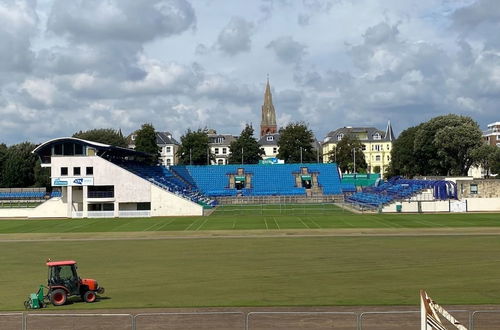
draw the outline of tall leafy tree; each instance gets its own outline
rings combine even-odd
[[[34,169],[37,164],[37,156],[31,153],[35,146],[34,144],[27,142],[11,146],[6,150],[2,171],[2,185],[5,187],[29,187],[35,185],[35,180]]]
[[[363,146],[360,140],[353,136],[349,135],[345,135],[337,145],[336,148],[329,153],[329,159],[332,163],[336,160],[338,166],[342,172],[366,172],[367,166],[364,154],[362,150]]]
[[[477,123],[471,117],[450,114],[448,115],[435,117],[421,125],[415,135],[414,145],[415,159],[417,160],[419,168],[425,175],[466,175],[470,167],[474,162],[473,151],[482,145],[482,133]]]
[[[412,177],[422,172],[418,166],[419,163],[414,150],[414,144],[415,136],[420,126],[411,127],[403,131],[395,141],[394,141],[391,152],[391,161],[385,176],[390,177],[399,175],[401,176]]]
[[[279,151],[278,158],[283,160],[287,163],[298,163],[302,160],[303,163],[311,162],[315,162],[317,158],[316,153],[313,149],[314,137],[312,132],[305,123],[301,122],[289,123],[286,127],[280,129],[280,139],[278,142]]]
[[[147,153],[152,156],[152,162],[156,164],[158,160],[160,148],[158,146],[156,142],[156,132],[152,124],[146,124],[148,123],[142,125],[140,129],[136,131],[135,146],[135,150]]]
[[[186,133],[181,137],[181,144],[177,152],[177,155],[179,159],[179,164],[188,165],[207,165],[211,163],[207,161],[207,154],[208,156],[208,160],[211,161],[215,159],[213,155],[209,152],[209,140],[207,132],[207,129],[199,129],[196,131],[191,131],[189,128]]]
[[[49,167],[42,167],[41,164],[40,160],[37,160],[35,164],[34,171],[34,186],[37,187],[44,187],[48,189],[51,187],[51,177],[50,179],[51,173],[51,168]]]
[[[485,144],[474,150],[473,155],[474,161],[474,165],[482,167],[486,172],[486,177],[489,177],[490,173],[498,174],[498,172],[492,170],[492,168],[496,170],[496,166],[497,158],[500,162],[500,149],[497,147]]]
[[[73,137],[82,139],[90,141],[98,142],[115,146],[123,147],[127,147],[127,142],[122,133],[121,130],[117,130],[106,128],[102,129],[94,129],[86,131],[80,131],[74,134],[73,133]]]
[[[253,127],[247,124],[243,130],[238,138],[230,144],[230,149],[231,153],[229,157],[229,163],[234,164],[239,164],[243,161],[244,164],[257,164],[261,158],[264,153],[259,144],[257,140],[253,137],[254,131]]]
[[[500,148],[495,148],[497,149],[494,153],[491,160],[491,165],[490,167],[491,173],[496,174],[498,175],[495,177],[500,179]]]
[[[5,159],[6,154],[8,149],[6,145],[2,143],[1,145],[0,143],[0,187],[4,186],[3,185],[3,166]]]

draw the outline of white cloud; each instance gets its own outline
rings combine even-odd
[[[196,16],[190,3],[184,0],[155,0],[151,1],[115,0],[102,1],[98,0],[77,1],[55,0],[48,21],[48,29],[56,34],[67,36],[73,40],[89,43],[114,41],[135,42],[145,42],[158,37],[175,35],[183,32],[196,23]]]
[[[0,73],[0,142],[14,143],[25,140],[39,141],[96,127],[122,128],[125,133],[135,130],[144,122],[153,122],[158,129],[172,131],[179,137],[187,128],[212,127],[221,132],[239,134],[243,123],[249,122],[258,128],[266,78],[270,74],[279,127],[293,121],[307,121],[320,139],[330,130],[347,125],[373,125],[384,128],[390,118],[397,131],[441,114],[456,112],[470,115],[482,125],[498,120],[500,84],[500,41],[498,12],[495,0],[424,0],[414,3],[397,0],[365,0],[349,1],[307,0],[301,1],[277,0],[220,2],[216,1],[160,0],[142,1],[129,0],[83,1],[49,0],[40,1],[28,0],[0,1]]]
[[[42,79],[27,79],[21,86],[21,90],[25,91],[34,99],[44,103],[46,105],[53,105],[54,99],[56,92],[56,87],[52,83],[52,82],[46,79],[40,80]]]

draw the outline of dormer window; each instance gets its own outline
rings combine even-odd
[[[381,135],[379,133],[375,133],[373,136],[373,139],[376,140],[381,140]]]
[[[344,137],[344,134],[342,133],[338,134],[337,135],[337,140],[341,141],[340,140]]]
[[[272,136],[267,136],[266,140],[269,141],[273,141],[274,139],[274,137]]]

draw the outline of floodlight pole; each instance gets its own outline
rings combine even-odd
[[[244,150],[242,146],[241,152],[242,156],[241,160],[242,166],[244,163]]]
[[[303,157],[302,154],[302,147],[300,147],[300,163],[302,164]]]
[[[355,175],[356,171],[356,153],[355,155],[356,148],[353,148],[353,155],[354,161],[353,172]]]

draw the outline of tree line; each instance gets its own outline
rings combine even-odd
[[[0,144],[0,187],[50,187],[50,168],[41,167],[37,156],[31,152],[38,146],[28,141],[8,147],[4,144]],[[306,162],[316,161],[316,155],[313,149],[314,139],[312,131],[303,123],[292,123],[280,130],[281,138],[278,144],[279,148],[278,158],[283,159],[288,163],[292,163],[301,161]],[[188,129],[181,139],[177,154],[180,164],[206,165],[214,160],[214,155],[208,152],[210,145],[207,129],[192,130]],[[231,143],[228,161],[231,164],[257,164],[264,153],[254,136],[254,128],[250,125],[246,125],[237,139]],[[149,163],[157,164],[160,150],[156,142],[156,132],[152,124],[145,123],[135,133],[135,150],[150,154]],[[123,136],[122,131],[107,128],[75,132],[72,137],[122,147],[128,147],[127,138]]]
[[[484,144],[478,123],[469,117],[450,114],[433,118],[428,121],[404,130],[393,143],[391,154],[391,161],[385,177],[402,176],[410,178],[416,176],[465,176],[472,165],[481,165],[488,173],[500,173],[500,148]],[[0,187],[50,187],[50,175],[49,168],[42,168],[38,159],[31,151],[37,146],[29,141],[7,147],[5,144],[0,144]],[[304,122],[294,122],[280,129],[280,138],[277,144],[279,149],[278,158],[288,163],[305,163],[318,161],[319,151],[312,132]],[[177,153],[179,164],[207,165],[214,161],[214,156],[209,152],[210,142],[207,128],[194,130],[188,129],[180,139],[181,143]],[[325,161],[336,162],[342,172],[365,172],[368,167],[362,151],[362,142],[352,136],[346,135],[328,155]],[[238,137],[229,146],[230,150],[228,164],[257,164],[264,153],[254,135],[253,127],[247,124]],[[106,128],[75,132],[72,137],[127,148],[128,142],[120,130]],[[156,142],[156,133],[153,124],[143,124],[139,130],[135,131],[135,149],[152,155],[150,162],[156,165],[160,150]]]
[[[391,162],[387,173],[387,177],[398,176],[412,177],[417,176],[466,176],[471,166],[482,166],[486,171],[488,177],[490,173],[500,173],[500,148],[493,146],[484,143],[480,127],[471,117],[451,114],[433,118],[428,121],[402,131],[398,138],[393,144],[391,155]]]

